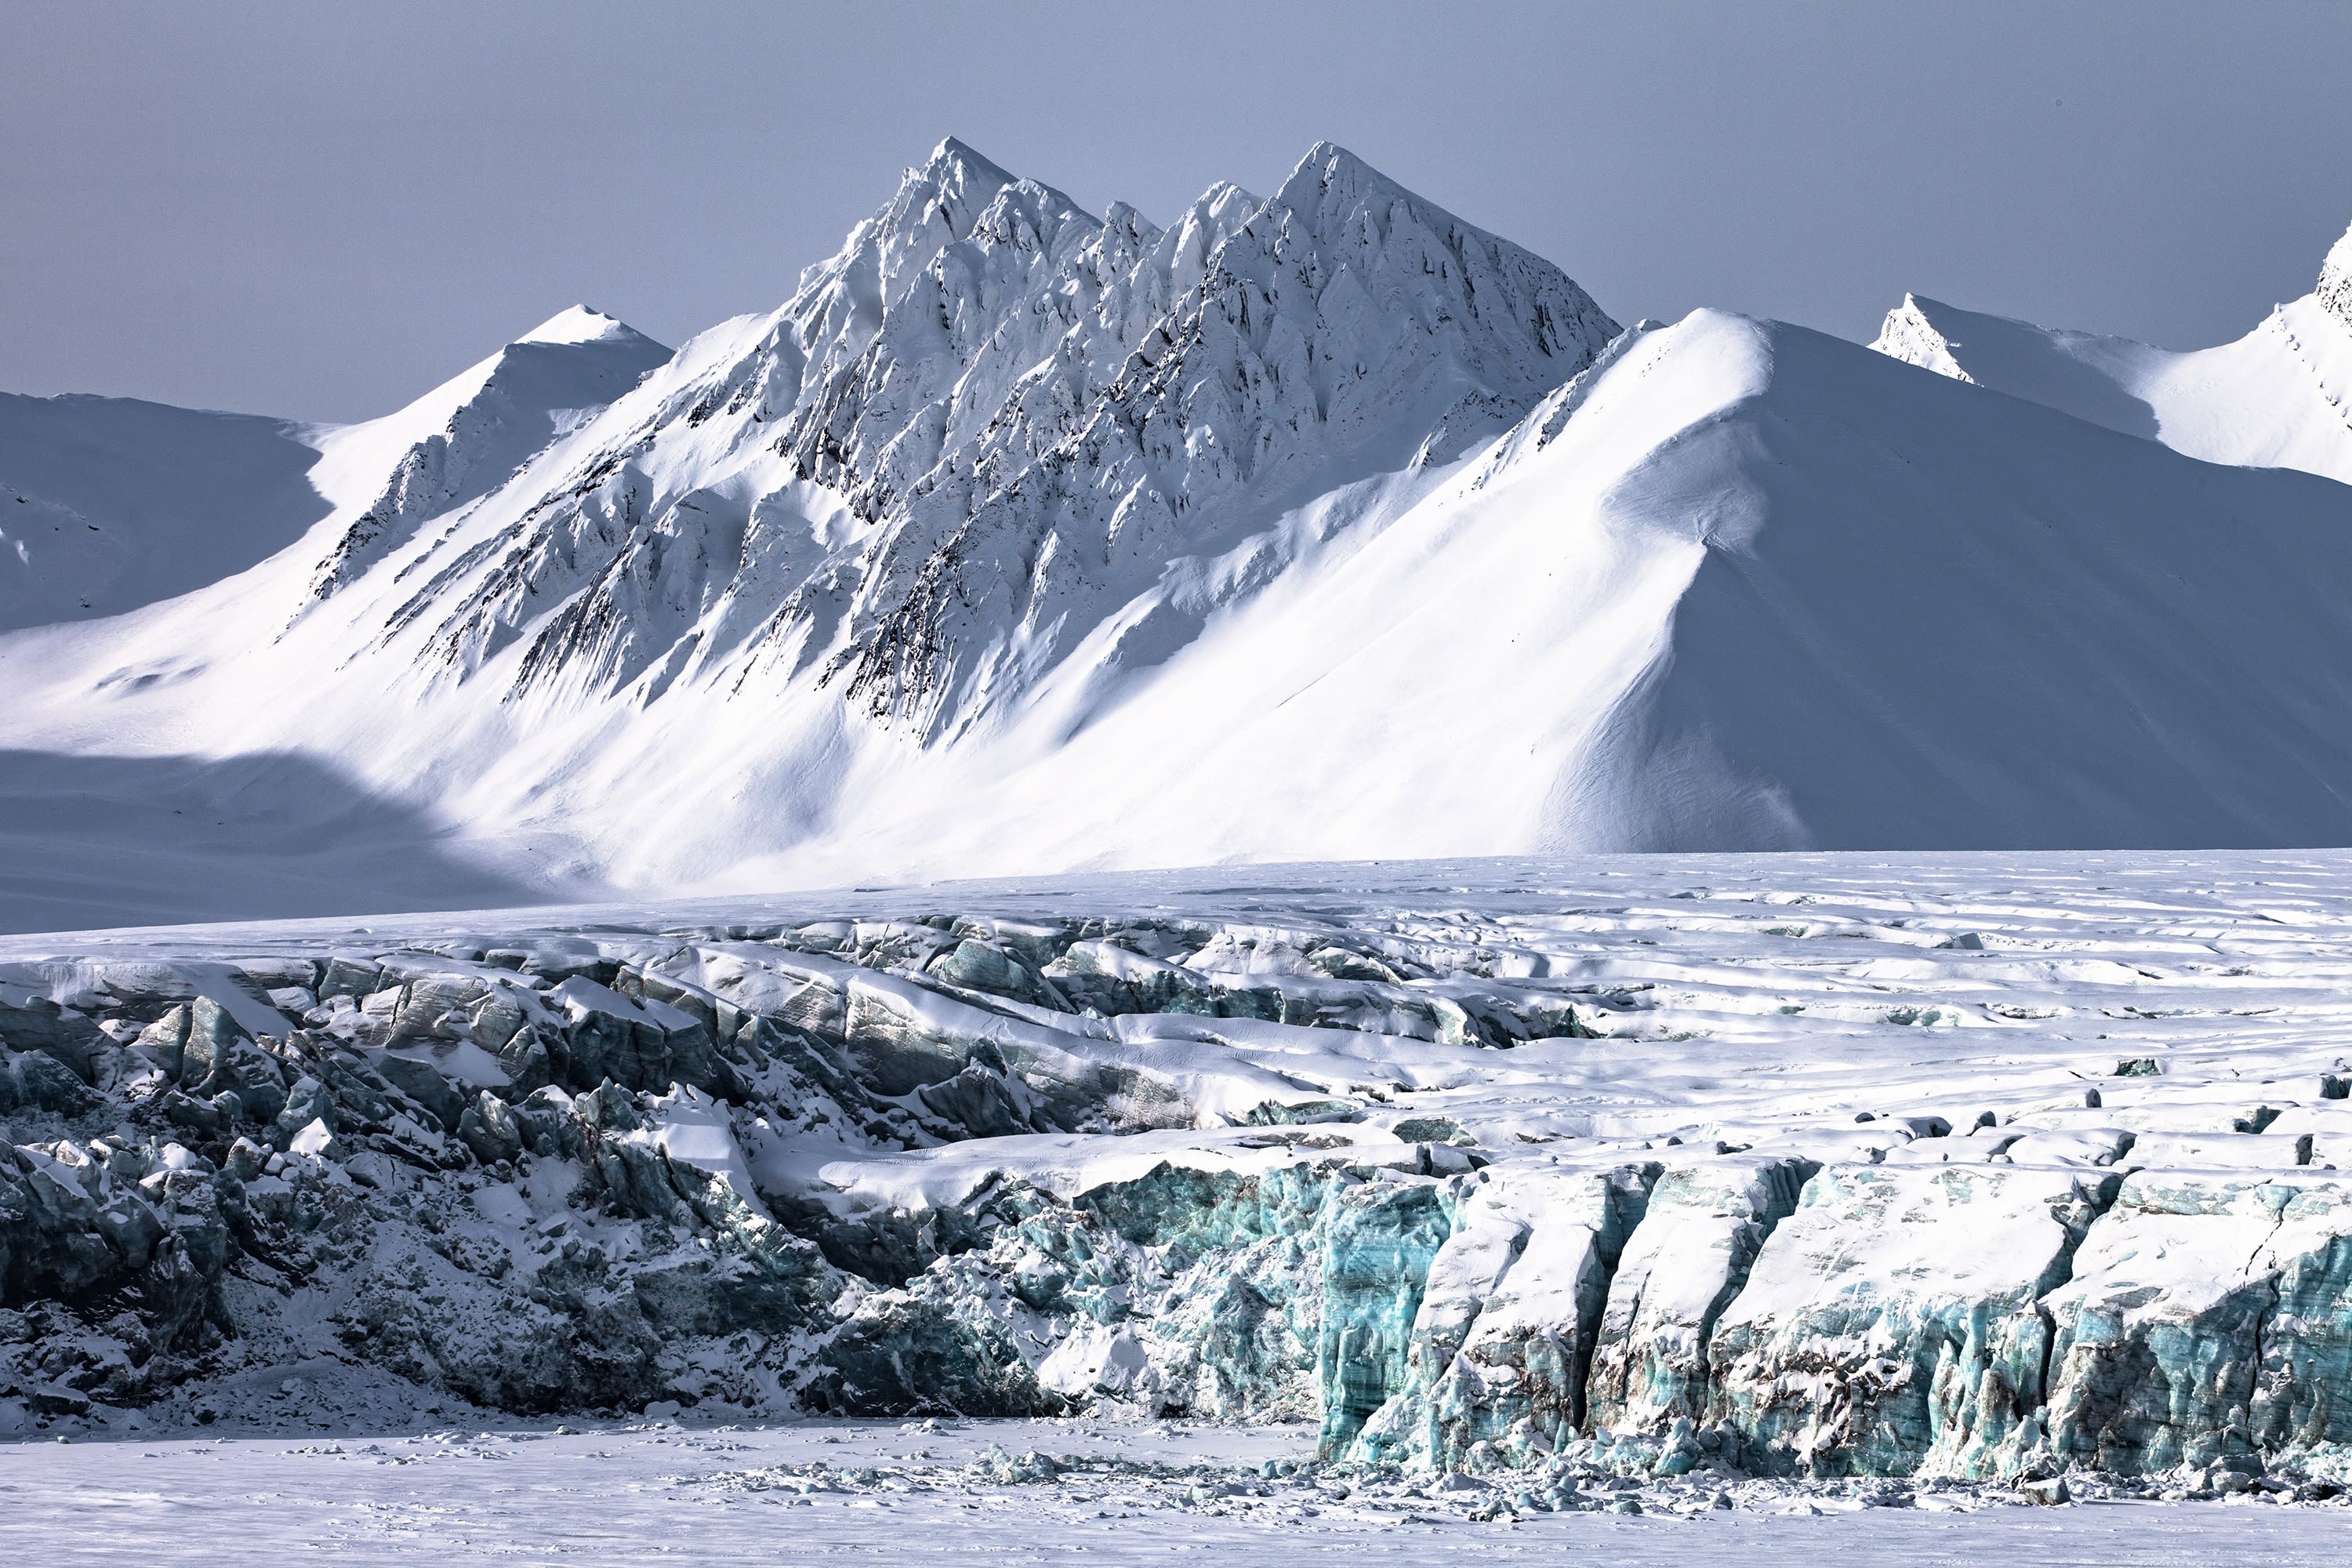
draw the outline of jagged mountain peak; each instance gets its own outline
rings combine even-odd
[[[908,171],[908,178],[920,177],[936,181],[950,176],[964,180],[980,179],[1001,185],[1013,183],[1017,177],[961,139],[950,135],[937,143],[923,163]]]
[[[825,317],[829,323],[814,329],[816,335],[835,336],[845,328],[840,303],[861,310],[869,317],[893,308],[947,247],[972,238],[983,244],[1024,231],[1039,237],[1073,221],[1091,229],[1097,222],[1064,193],[1035,181],[1021,179],[952,137],[943,140],[923,163],[907,168],[890,199],[851,230],[835,255],[805,269],[786,314],[808,323]]]
[[[1230,213],[1243,207],[1254,209],[1263,204],[1263,200],[1234,183],[1221,179],[1212,183],[1192,204],[1192,209],[1216,213]]]
[[[1392,180],[1338,143],[1317,142],[1244,230],[1259,259],[1253,263],[1236,250],[1227,264],[1238,272],[1272,264],[1297,270],[1322,320],[1349,312],[1383,331],[1444,340],[1450,352],[1470,363],[1476,382],[1500,377],[1514,396],[1525,391],[1538,396],[1582,367],[1619,328],[1586,294],[1549,262],[1455,216]]]
[[[1341,145],[1327,140],[1317,142],[1292,169],[1268,205],[1311,216],[1323,227],[1368,214],[1377,219],[1385,209],[1399,203],[1433,228],[1455,227],[1488,239],[1495,237],[1401,184]]]
[[[862,707],[937,736],[1008,708],[1174,562],[1224,550],[1319,492],[1449,458],[1581,369],[1616,328],[1559,270],[1408,192],[1333,143],[1319,143],[1271,202],[1220,181],[1161,230],[1123,202],[1098,222],[1050,185],[1017,177],[951,141],[943,144],[777,313],[693,373],[531,494],[576,496],[546,511],[526,496],[510,563],[446,605],[413,600],[462,679],[512,644],[548,603],[563,605],[530,640],[513,689],[624,686],[656,668],[744,671],[742,661],[842,672]],[[716,492],[777,482],[735,469],[772,455],[825,501],[760,502],[748,520]],[[874,532],[785,542],[776,530],[837,505]],[[610,476],[586,499],[576,474]]]
[[[2352,226],[2348,226],[2326,256],[2318,279],[2316,295],[2322,306],[2345,324],[2347,330],[2352,330]]]
[[[1091,229],[1097,222],[1066,194],[1043,183],[1016,176],[951,137],[943,141],[922,166],[908,170],[892,199],[873,220],[882,265],[884,300],[892,302],[902,293],[899,282],[925,268],[941,249],[961,241],[1044,243],[1062,226],[1075,221]]]
[[[1315,199],[1307,194],[1310,186],[1318,195],[1337,188],[1354,195],[1372,194],[1411,196],[1412,193],[1348,149],[1326,138],[1314,142],[1294,166],[1276,193],[1276,199],[1294,206],[1313,205]]]
[[[1205,242],[1211,247],[1248,222],[1265,205],[1264,199],[1230,182],[1219,181],[1211,184],[1180,213],[1165,232],[1165,237],[1178,246],[1201,242],[1201,237],[1209,237]]]
[[[940,737],[1005,710],[1120,614],[1157,616],[1149,637],[1087,655],[1108,678],[1147,658],[1137,645],[1188,634],[1199,612],[1139,608],[1174,563],[1214,556],[1279,516],[1281,504],[1448,458],[1524,416],[1536,400],[1590,363],[1617,326],[1559,269],[1415,196],[1335,144],[1319,142],[1275,195],[1207,251],[1198,279],[1135,339],[1116,375],[1087,402],[1077,385],[1044,425],[996,440],[947,507],[930,508],[894,542],[887,574],[908,585],[860,636],[850,688],[871,713]],[[1193,210],[1237,216],[1239,191],[1217,186]]]

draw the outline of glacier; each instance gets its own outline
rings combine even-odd
[[[0,1418],[24,1433],[267,1429],[292,1377],[346,1423],[456,1408],[519,1418],[688,1409],[703,1418],[1192,1420],[1297,1432],[1311,1473],[1386,1488],[1445,1475],[1519,1512],[1613,1506],[1621,1480],[1662,1508],[1735,1487],[2042,1488],[2074,1496],[2335,1498],[2352,1479],[2352,1068],[2341,1043],[2341,958],[2352,880],[2340,854],[2010,857],[1734,856],[1303,866],[567,910],[63,933],[0,942],[7,1164],[0,1174]]]

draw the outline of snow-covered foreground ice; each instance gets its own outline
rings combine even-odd
[[[0,938],[0,1408],[11,1484],[57,1465],[100,1497],[190,1496],[152,1477],[244,1454],[373,1480],[239,1479],[299,1540],[432,1526],[485,1551],[529,1528],[531,1469],[615,1501],[592,1526],[683,1544],[666,1510],[724,1535],[772,1517],[872,1550],[908,1550],[931,1518],[975,1553],[1054,1542],[1138,1552],[1291,1529],[1316,1550],[1418,1550],[1507,1511],[1527,1533],[1658,1555],[1738,1549],[2189,1562],[2260,1523],[2292,1558],[2307,1508],[2339,1521],[2352,1458],[2352,854],[1658,857],[1256,868],[614,906]],[[583,1418],[601,1438],[394,1445],[421,1423],[472,1430]],[[2110,1556],[2002,1506],[2035,1495],[2120,1534]],[[1045,1466],[1030,1451],[1157,1454],[1182,1473]],[[877,1469],[799,1508],[803,1457]],[[1786,1521],[1775,1510],[1868,1505],[1856,1520]],[[620,1429],[683,1412],[702,1436]],[[276,1458],[289,1433],[347,1450]],[[372,1460],[424,1454],[451,1482]],[[560,1456],[599,1447],[629,1456],[583,1469]],[[892,1424],[770,1426],[811,1415]]]
[[[1630,1564],[1895,1563],[1920,1564],[2333,1564],[2343,1560],[2346,1510],[2244,1499],[2195,1505],[2115,1502],[2051,1510],[1947,1494],[1739,1486],[1735,1508],[1712,1507],[1714,1489],[1652,1489],[1642,1515],[1617,1513],[1612,1490],[1595,1511],[1493,1510],[1496,1488],[1437,1483],[1350,1485],[1296,1469],[1306,1455],[1294,1429],[1007,1422],[687,1426],[658,1423],[604,1428],[470,1426],[394,1436],[331,1433],[0,1446],[0,1502],[12,1555],[23,1562],[229,1564],[323,1559],[356,1563],[533,1562],[769,1563],[836,1559],[877,1563],[1226,1563],[1265,1550],[1306,1562],[1594,1561]],[[1003,1481],[990,1452],[1051,1455],[1060,1474]]]

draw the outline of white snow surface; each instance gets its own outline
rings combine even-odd
[[[2351,1073],[2352,851],[2187,853],[1812,854],[1595,857],[1219,868],[632,904],[27,934],[0,937],[0,978],[72,1005],[95,964],[152,963],[184,971],[267,1033],[289,1026],[219,977],[272,956],[412,950],[437,969],[468,950],[644,952],[677,977],[754,1009],[776,1010],[814,977],[940,1033],[1142,1067],[1182,1087],[1201,1125],[1122,1135],[1020,1134],[902,1152],[826,1137],[756,1155],[727,1145],[724,1121],[690,1089],[671,1100],[658,1141],[747,1193],[776,1177],[815,1177],[860,1205],[953,1205],[996,1171],[1067,1196],[1174,1159],[1207,1169],[1259,1169],[1295,1159],[1293,1131],[1230,1124],[1255,1104],[1370,1096],[1375,1115],[1312,1129],[1317,1136],[1409,1155],[1392,1122],[1442,1115],[1506,1158],[1587,1165],[1642,1150],[1725,1142],[1821,1160],[1900,1161],[1901,1151],[2005,1163],[2012,1133],[2042,1141],[2015,1150],[2059,1167],[2114,1163],[2116,1145],[2086,1131],[2155,1133],[2185,1169],[2298,1168],[2294,1134],[2321,1129],[2308,1161],[2352,1167],[2352,1103],[2319,1098],[2321,1075]],[[1357,997],[1325,1027],[1171,1013],[1015,1016],[971,1005],[893,970],[723,935],[742,929],[905,921],[932,912],[1002,923],[1111,916],[1211,923],[1234,932],[1182,959],[1181,973],[1239,983],[1260,972],[1295,987],[1328,972],[1307,956],[1327,940],[1397,963],[1418,1008],[1371,1016]],[[1444,1038],[1443,1004],[1495,990],[1556,996],[1594,1038],[1528,1039],[1504,1053]],[[575,976],[553,992],[623,1016],[650,1007]],[[2284,1113],[2252,1147],[2231,1147],[2231,1121],[2263,1102]],[[1954,1136],[1921,1139],[1908,1119],[1937,1116]],[[2142,1058],[2157,1072],[2118,1078],[2118,1065]]]

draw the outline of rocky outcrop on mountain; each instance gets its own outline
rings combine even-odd
[[[387,469],[380,489],[339,531],[315,569],[310,596],[320,600],[347,586],[431,519],[455,513],[505,483],[522,465],[593,416],[671,356],[671,351],[614,319],[574,306],[408,407],[379,421],[331,432],[322,439],[333,467]]]
[[[2348,330],[2352,330],[2352,228],[2347,228],[2345,236],[2338,239],[2326,257],[2318,279],[2316,296],[2321,305]]]

